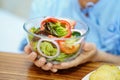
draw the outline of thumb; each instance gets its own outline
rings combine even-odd
[[[94,46],[94,44],[93,43],[89,43],[85,42],[83,45],[83,48],[81,48],[85,51],[89,51],[93,50]]]

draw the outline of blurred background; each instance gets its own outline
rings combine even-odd
[[[29,18],[31,6],[32,0],[0,0],[0,51],[9,52],[17,53],[21,53],[22,52],[21,43],[25,37],[25,33],[23,29],[23,25],[25,21]],[[22,44],[24,44],[23,42]]]

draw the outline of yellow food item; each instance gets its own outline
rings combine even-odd
[[[100,67],[90,75],[89,80],[120,80],[120,70],[117,66],[113,65],[103,65]]]

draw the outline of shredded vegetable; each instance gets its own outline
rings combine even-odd
[[[53,45],[49,42],[45,42],[47,41],[43,42],[42,42],[40,46],[41,51],[46,55],[49,56],[53,56],[57,53],[57,49],[53,47]]]
[[[43,56],[49,58],[53,58],[59,55],[60,54],[60,50],[58,45],[57,42],[53,41],[55,40],[44,39],[40,39],[38,42],[37,47],[38,52]]]
[[[38,30],[34,27],[33,27],[29,30],[31,33],[35,33],[36,30]],[[35,37],[33,35],[29,34],[28,35],[29,40],[31,40]]]
[[[30,34],[28,34],[28,37],[30,41],[30,43],[34,51],[35,51],[40,55],[45,57],[49,61],[56,61],[60,62],[65,61],[71,57],[78,53],[79,50],[81,45],[80,43],[82,39],[80,39],[81,34],[80,30],[74,29],[73,29],[75,26],[75,22],[74,25],[69,24],[72,23],[67,21],[68,20],[53,18],[47,18],[40,23],[40,27],[36,28],[38,26],[33,27],[28,31],[30,32],[37,35],[37,36]],[[61,40],[53,39],[51,38],[64,38],[62,39],[66,38],[65,40],[59,39]],[[43,37],[44,36],[46,37]]]
[[[37,43],[39,42],[35,41],[31,41],[30,44],[31,46],[32,44],[32,49],[35,51],[37,51]]]
[[[63,53],[59,53],[61,54],[57,57],[53,59],[60,62],[65,61],[65,59],[71,57],[73,55],[69,54],[70,55]]]
[[[65,36],[67,34],[67,30],[58,22],[56,23],[48,22],[44,25],[46,25],[46,31],[52,35],[59,37]]]

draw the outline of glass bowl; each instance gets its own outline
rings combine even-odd
[[[65,18],[61,18],[53,17],[56,19],[63,20],[68,22],[68,23],[73,27],[68,30],[72,33],[70,33],[70,36],[64,37],[59,36],[55,37],[55,34],[54,36],[52,35],[53,36],[49,35],[49,37],[47,32],[47,36],[45,32],[42,32],[41,28],[43,21],[51,17],[39,17],[41,18],[36,18],[27,20],[24,24],[23,27],[24,29],[27,34],[27,38],[28,42],[30,45],[32,50],[38,54],[38,57],[42,57],[41,56],[46,58],[48,62],[50,62],[54,64],[59,64],[57,63],[63,62],[70,61],[76,58],[81,52],[82,51],[81,48],[84,42],[85,37],[89,30],[88,26],[83,22],[81,21],[74,21],[74,27],[71,23],[71,19]],[[66,33],[67,32],[68,34],[67,30],[66,32],[60,32],[59,35],[62,35]],[[54,30],[53,29],[49,30],[52,34],[52,32],[54,33]],[[61,23],[60,25],[64,25],[62,26],[66,27],[66,25]],[[48,27],[46,30],[47,30],[50,28]]]

